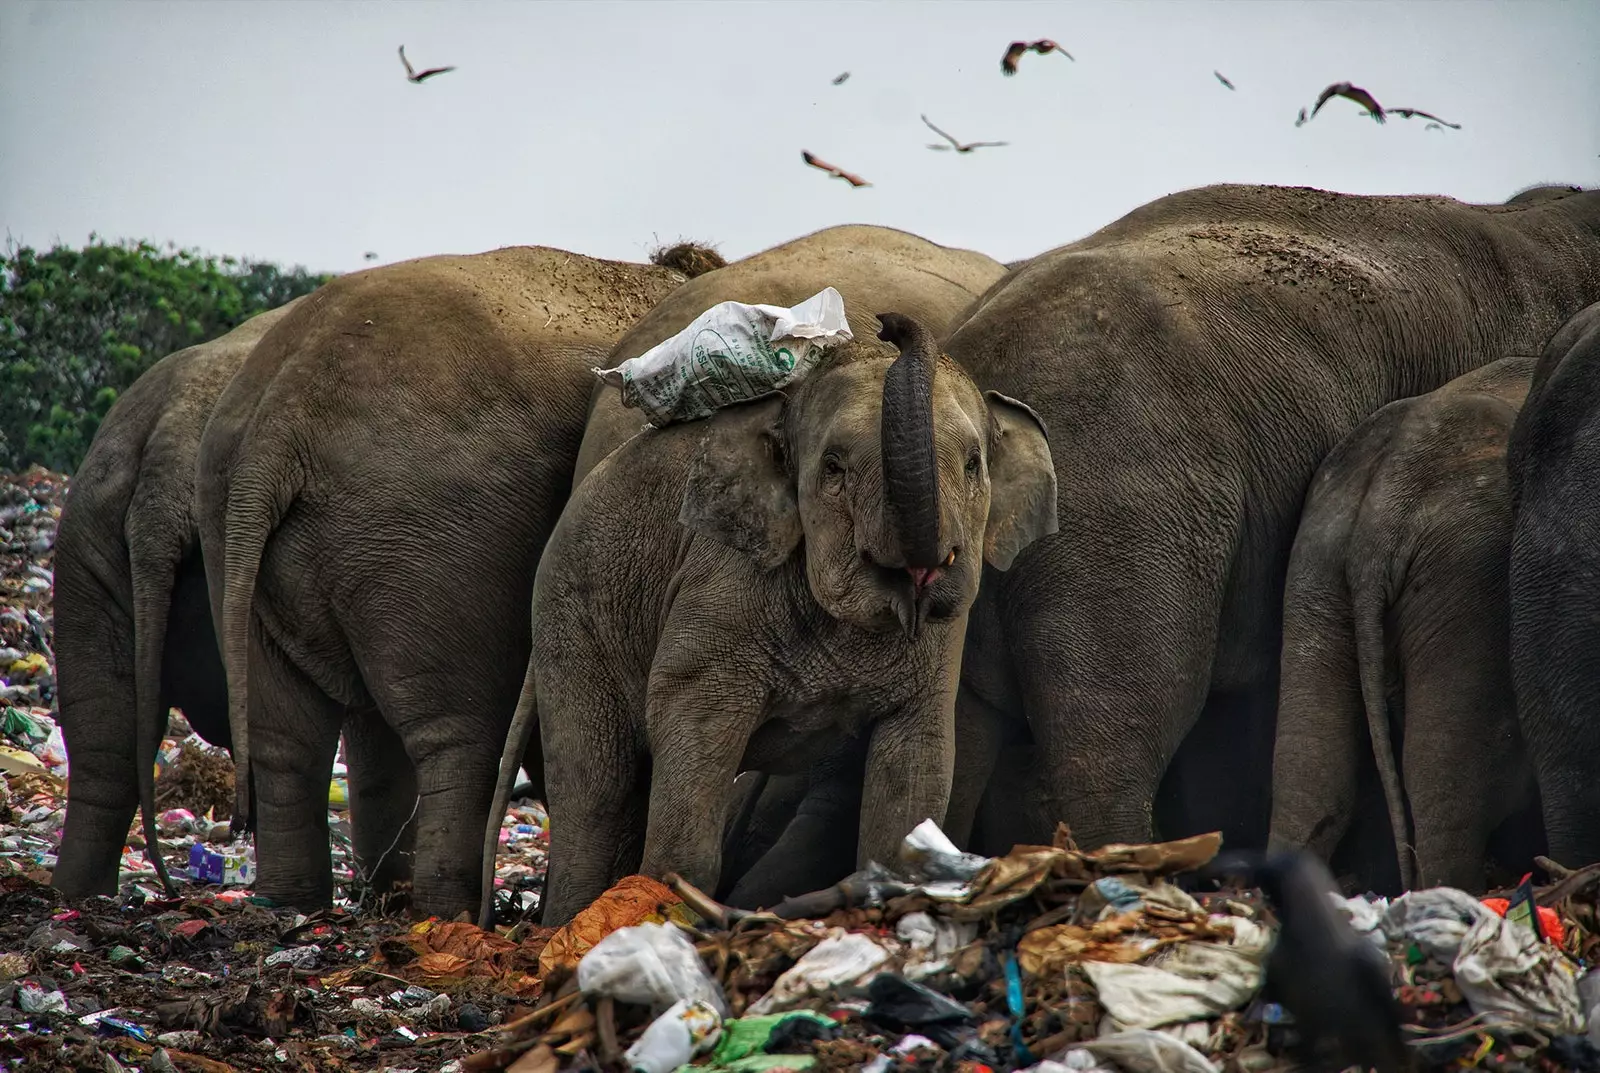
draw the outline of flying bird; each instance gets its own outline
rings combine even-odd
[[[810,166],[826,172],[830,175],[844,180],[854,187],[871,186],[871,183],[852,173],[847,172],[836,166],[823,161],[808,151],[802,150],[802,157],[805,163]]]
[[[1386,110],[1390,114],[1397,114],[1407,119],[1419,116],[1432,121],[1441,126],[1453,129],[1461,129],[1461,125],[1449,122],[1433,114],[1419,109],[1394,107]]]
[[[419,84],[431,77],[455,70],[455,66],[449,66],[430,68],[418,73],[406,57],[403,44],[398,51],[407,73],[407,78],[410,82]]]
[[[832,85],[842,85],[850,76],[850,71],[844,71],[832,80]]]
[[[368,251],[363,254],[364,261],[372,261],[378,259],[378,254],[373,251]]]
[[[1307,111],[1303,106],[1299,111],[1298,117],[1294,124],[1297,128],[1305,124],[1308,119]]]
[[[1383,108],[1369,92],[1348,82],[1331,84],[1321,92],[1311,112],[1311,119],[1315,116],[1323,105],[1334,96],[1342,96],[1364,107],[1374,120],[1380,124],[1385,122],[1385,112]]]
[[[962,143],[935,125],[924,114],[920,117],[927,126],[949,142],[949,146],[938,144],[929,144],[928,148],[933,150],[946,151],[953,148],[958,153],[969,153],[978,147],[1003,146],[1009,143],[1003,141]]]
[[[1231,90],[1237,89],[1233,83],[1219,72],[1214,70],[1214,75],[1222,85]]]
[[[1002,70],[1005,75],[1012,76],[1017,72],[1019,59],[1028,51],[1033,51],[1041,55],[1056,51],[1075,62],[1075,58],[1057,43],[1049,39],[1040,39],[1032,42],[1017,41],[1010,44],[1002,60]]]

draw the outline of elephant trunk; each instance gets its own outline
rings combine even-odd
[[[879,338],[894,344],[901,353],[884,375],[881,422],[881,455],[885,513],[890,537],[905,557],[905,566],[912,571],[925,571],[940,566],[945,557],[940,538],[939,478],[934,438],[933,383],[938,351],[928,330],[910,318],[898,313],[882,313]]]

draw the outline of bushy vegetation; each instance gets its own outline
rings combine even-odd
[[[248,262],[143,242],[107,242],[94,235],[81,250],[59,245],[47,251],[11,244],[0,258],[0,470],[17,470],[34,463],[70,473],[84,456],[99,424],[118,396],[158,359],[173,351],[218,337],[252,316],[313,290],[329,278],[297,266],[287,270],[266,262]]]

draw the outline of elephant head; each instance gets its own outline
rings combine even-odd
[[[1027,544],[1057,530],[1056,483],[1045,427],[1034,410],[995,391],[981,392],[960,366],[940,352],[928,330],[907,316],[885,312],[879,337],[899,350],[860,340],[833,350],[818,369],[788,391],[724,410],[711,419],[686,484],[679,522],[692,531],[746,552],[764,569],[776,569],[800,552],[809,589],[821,608],[840,621],[882,633],[898,628],[913,638],[925,621],[952,620],[967,611],[976,595],[984,561],[1004,571]]]

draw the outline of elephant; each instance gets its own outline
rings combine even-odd
[[[1574,867],[1600,861],[1600,721],[1593,713],[1600,677],[1600,511],[1600,301],[1582,310],[1552,335],[1537,361],[1526,401],[1511,433],[1506,456],[1514,501],[1510,563],[1511,667],[1520,726],[1535,769],[1550,857]]]
[[[881,337],[899,352],[859,338],[830,350],[816,369],[784,391],[726,408],[705,419],[643,431],[603,458],[574,491],[536,572],[529,677],[500,769],[504,784],[536,711],[545,761],[552,838],[543,922],[561,925],[627,872],[675,873],[708,890],[719,883],[722,834],[740,770],[799,770],[849,736],[867,739],[858,857],[885,856],[919,820],[944,814],[954,759],[954,708],[967,610],[976,595],[983,561],[1000,571],[1055,524],[1055,476],[1044,427],[1025,405],[999,394],[981,394],[962,370],[940,354],[932,332],[910,316],[880,312]]]
[[[553,248],[510,247],[476,255],[426,257],[338,277],[320,288],[264,338],[216,404],[201,441],[197,480],[201,535],[213,615],[226,669],[239,795],[236,823],[254,807],[259,894],[306,909],[330,904],[332,885],[326,825],[328,772],[344,727],[356,860],[380,890],[412,870],[411,911],[450,917],[477,903],[477,841],[460,837],[463,823],[480,830],[530,645],[527,611],[538,557],[567,497],[595,364],[630,324],[687,279],[663,267],[599,260]]]
[[[975,251],[944,247],[903,231],[875,226],[846,225],[823,229],[750,256],[689,281],[633,326],[616,344],[606,364],[612,367],[639,355],[681,330],[708,308],[725,300],[793,306],[831,285],[841,293],[850,324],[869,324],[875,310],[899,310],[935,332],[941,332],[1006,271],[999,263]],[[587,424],[574,473],[574,487],[578,487],[597,463],[640,431],[645,423],[639,411],[622,406],[615,390],[596,382],[590,401]],[[490,815],[484,850],[484,920],[491,914],[487,903],[499,822],[509,795],[503,783]],[[530,755],[538,747],[537,714],[533,706],[531,667],[522,700],[530,713],[524,729]]]
[[[1062,818],[1085,847],[1218,829],[1235,848],[1266,844],[1284,578],[1304,493],[1324,456],[1361,420],[1388,402],[1428,391],[1507,354],[1532,353],[1555,326],[1600,293],[1600,192],[1569,193],[1515,205],[1474,205],[1434,196],[1355,196],[1312,189],[1222,184],[1176,193],[1144,205],[1082,240],[1038,256],[994,285],[946,338],[946,351],[984,387],[1029,402],[1049,426],[1060,491],[1060,532],[1028,549],[1010,572],[984,579],[973,622],[987,621],[980,606],[992,601],[998,633],[974,627],[963,664],[959,751],[964,758],[947,817],[946,833],[963,842],[1006,723],[1025,719],[1045,770],[1040,814]]]
[[[1401,888],[1448,886],[1482,892],[1490,833],[1533,798],[1532,774],[1517,726],[1511,678],[1509,569],[1512,520],[1505,445],[1527,390],[1535,359],[1511,356],[1458,377],[1431,393],[1387,404],[1354,428],[1319,466],[1305,501],[1289,562],[1284,600],[1280,690],[1273,764],[1270,851],[1307,849],[1328,861],[1356,811],[1360,769],[1375,762],[1393,833]]]
[[[216,400],[263,334],[302,302],[301,298],[253,317],[217,339],[172,353],[155,363],[111,406],[71,483],[60,522],[55,561],[55,633],[60,720],[71,763],[65,826],[51,883],[69,897],[116,893],[121,853],[136,809],[143,812],[147,845],[155,846],[153,766],[170,707],[180,707],[195,731],[212,744],[230,747],[225,679],[210,616],[196,519],[194,474],[202,430]],[[160,854],[150,854],[164,885],[170,886]]]

